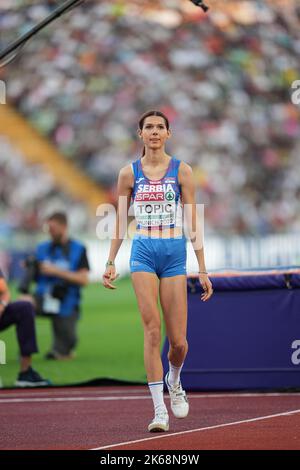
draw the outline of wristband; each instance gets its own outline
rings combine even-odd
[[[115,266],[115,265],[114,261],[107,261],[106,263],[106,267],[111,266]]]
[[[9,303],[3,300],[0,300],[0,305],[4,305],[2,306],[7,307],[8,304]]]
[[[200,271],[197,273],[202,274],[208,274],[208,272],[206,271]]]

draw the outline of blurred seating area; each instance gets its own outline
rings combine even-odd
[[[67,210],[70,218],[76,225],[73,229],[79,232],[86,230],[89,225],[88,214],[84,205],[79,201],[75,201],[69,197],[57,187],[49,174],[45,171],[41,165],[28,165],[20,153],[5,137],[0,135],[0,238],[4,240],[9,240],[13,241],[14,233],[19,230],[30,235],[41,231],[43,221],[51,212],[59,210]]]
[[[168,1],[147,2],[91,1],[60,19],[28,44],[18,59],[0,71],[0,78],[7,83],[8,99],[41,133],[49,138],[63,154],[100,185],[115,195],[117,174],[121,166],[139,157],[142,149],[136,133],[139,116],[148,109],[159,108],[170,117],[173,137],[166,151],[193,165],[197,183],[197,201],[206,205],[205,216],[205,231],[221,235],[285,233],[300,231],[300,184],[297,169],[300,163],[300,107],[291,102],[292,83],[300,77],[300,5],[297,1],[272,2],[256,0],[239,2],[217,2],[208,15],[188,2]],[[13,223],[27,226],[28,221],[39,217],[59,197],[46,174],[33,189],[34,170],[21,169],[18,158],[14,153],[8,158],[14,161],[14,170],[25,174],[17,175],[19,196],[9,194],[16,191],[15,174],[11,183],[7,175],[8,152],[1,149],[1,206],[13,207]],[[62,2],[57,1],[5,0],[0,8],[1,49],[18,35],[26,31]],[[24,212],[21,205],[26,197],[30,198],[32,206]],[[153,2],[159,10],[155,12]]]

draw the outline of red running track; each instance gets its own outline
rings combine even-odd
[[[185,419],[175,419],[170,412],[170,431],[166,433],[152,434],[147,431],[148,424],[152,419],[152,404],[147,387],[125,387],[72,388],[58,389],[0,391],[0,449],[104,449],[149,450],[256,449],[300,449],[300,394],[223,394],[189,393],[190,405],[190,415]],[[166,396],[166,403],[169,408],[169,400]]]

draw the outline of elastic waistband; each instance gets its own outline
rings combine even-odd
[[[167,238],[162,237],[158,237],[148,236],[144,234],[139,234],[135,233],[133,240],[140,239],[157,240],[161,241],[164,240],[168,241],[170,240],[181,239],[185,241],[186,241],[186,237],[181,235],[179,235]]]

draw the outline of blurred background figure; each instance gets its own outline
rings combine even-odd
[[[36,309],[38,314],[49,316],[52,324],[53,342],[52,348],[46,355],[46,359],[72,359],[77,342],[77,324],[80,313],[80,293],[81,287],[87,285],[89,266],[86,250],[83,244],[76,240],[69,238],[68,231],[67,214],[58,212],[49,216],[45,224],[50,240],[40,243],[37,247],[35,256],[28,259],[26,264],[25,275],[20,285],[20,291],[28,294],[31,281],[36,281],[36,289],[34,297]]]
[[[44,379],[31,367],[32,363],[32,354],[37,353],[38,351],[35,327],[35,313],[32,303],[24,301],[10,302],[10,293],[1,270],[0,271],[0,331],[4,331],[12,325],[16,326],[17,337],[20,353],[20,372],[15,383],[16,387],[29,387],[46,386],[51,385],[49,381]]]

